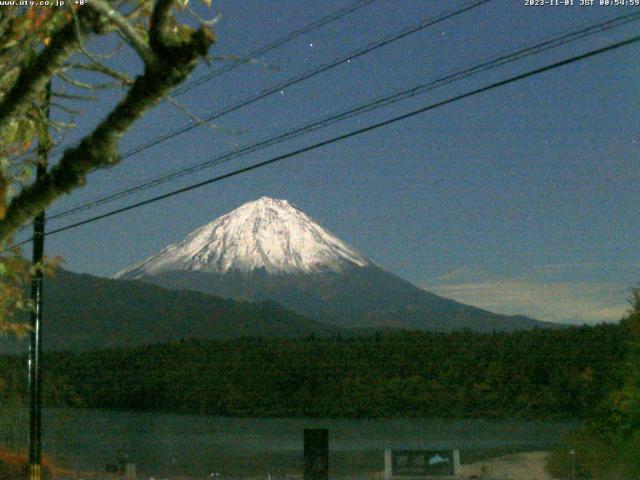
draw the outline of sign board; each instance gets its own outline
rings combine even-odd
[[[385,450],[385,480],[400,479],[404,480],[414,478],[440,478],[453,477],[459,472],[460,462],[459,450]]]

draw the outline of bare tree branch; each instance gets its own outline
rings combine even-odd
[[[99,62],[88,49],[84,46],[83,35],[80,26],[77,14],[75,9],[71,9],[74,21],[74,24],[76,28],[76,32],[78,39],[80,49],[91,61],[95,63],[99,63]]]
[[[98,97],[91,95],[84,95],[68,94],[64,92],[58,91],[52,91],[52,97],[56,97],[69,100],[90,101],[97,101]]]
[[[91,83],[84,82],[74,79],[63,73],[58,73],[58,78],[68,84],[74,87],[81,89],[90,90],[90,91],[110,89],[122,85],[118,82],[112,82],[95,84]]]
[[[134,80],[130,77],[124,73],[111,68],[107,66],[102,63],[93,63],[89,64],[81,63],[74,63],[69,65],[69,68],[100,73],[120,81],[125,85],[132,85]]]
[[[222,17],[220,13],[217,14],[213,17],[209,19],[206,19],[201,16],[188,4],[186,6],[187,10],[191,15],[199,24],[208,26],[209,27],[213,26],[219,22]]]
[[[212,130],[216,132],[222,131],[230,134],[237,135],[244,133],[244,131],[238,130],[234,130],[223,127],[206,121],[195,114],[185,105],[176,100],[173,96],[168,95],[164,98],[175,107],[180,110],[183,111],[192,122],[198,125],[205,125]]]
[[[165,37],[174,1],[175,0],[158,0],[151,17],[149,32],[149,43],[151,47],[156,54],[162,55],[164,50],[168,45]]]
[[[53,34],[49,43],[31,64],[22,69],[12,88],[2,99],[0,103],[0,129],[5,128],[11,119],[23,115],[35,99],[44,89],[49,80],[60,70],[64,62],[78,47],[78,41],[74,21],[70,20],[66,22],[62,28]],[[90,9],[82,9],[78,15],[82,29],[85,23],[84,19]]]
[[[59,132],[61,132],[69,130],[76,127],[77,126],[75,123],[71,122],[65,122],[54,120],[48,120],[48,125],[55,130]]]
[[[82,110],[72,109],[62,104],[53,102],[50,102],[50,107],[53,108],[57,108],[70,115],[78,115],[78,114],[82,113]]]
[[[129,12],[124,15],[128,20],[131,20],[139,16],[144,10],[144,6],[141,4],[136,7],[130,12]]]
[[[199,59],[207,55],[209,46],[216,41],[213,33],[205,27],[193,32],[188,41],[171,44],[165,37],[165,32],[158,31],[159,28],[166,28],[173,0],[158,0],[152,16],[150,31],[150,37],[155,38],[153,48],[156,59],[153,63],[145,64],[144,73],[137,77],[125,96],[114,109],[96,128],[92,133],[83,138],[78,146],[67,149],[58,164],[38,180],[21,190],[12,200],[6,211],[5,219],[0,223],[0,242],[7,239],[20,227],[40,212],[60,196],[84,184],[86,175],[94,170],[109,167],[120,161],[117,146],[119,140],[126,130],[150,108],[169,93],[174,87],[184,81],[196,66]],[[66,42],[73,42],[77,46],[77,39],[72,25],[65,25]],[[48,73],[53,74],[55,69],[48,68]]]
[[[117,28],[125,39],[136,51],[140,56],[146,65],[153,65],[156,61],[156,57],[146,41],[135,29],[130,22],[106,1],[102,0],[91,0],[90,6],[102,15],[106,16]]]

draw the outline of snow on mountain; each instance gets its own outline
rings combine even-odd
[[[249,202],[190,233],[184,240],[166,247],[156,254],[116,274],[115,278],[137,278],[174,270],[225,273],[231,271],[249,272],[258,269],[263,269],[270,273],[309,273],[333,271],[338,272],[349,266],[363,267],[372,264],[362,254],[335,236],[287,201],[263,197],[257,200]]]

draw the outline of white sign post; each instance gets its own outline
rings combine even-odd
[[[460,472],[460,457],[459,450],[388,450],[385,450],[385,480],[418,480],[431,478],[436,479],[454,478]]]

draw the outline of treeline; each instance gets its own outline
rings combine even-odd
[[[516,418],[584,417],[612,391],[620,386],[621,376],[616,367],[623,358],[622,346],[624,331],[617,325],[600,326],[495,334],[459,333],[389,332],[360,338],[242,339],[223,342],[211,341],[190,341],[125,350],[119,349],[74,353],[46,354],[44,361],[45,398],[48,404],[93,408],[240,416],[385,417],[457,417]],[[0,357],[0,375],[4,382],[0,390],[3,396],[24,394],[24,358]]]
[[[591,413],[582,423],[579,429],[566,437],[564,447],[553,452],[546,467],[555,478],[573,478],[607,480],[637,480],[640,476],[640,395],[640,289],[635,289],[631,311],[620,323],[620,328],[624,333],[624,360],[619,363],[617,370],[621,380],[617,380],[618,385],[604,396],[593,408]]]

